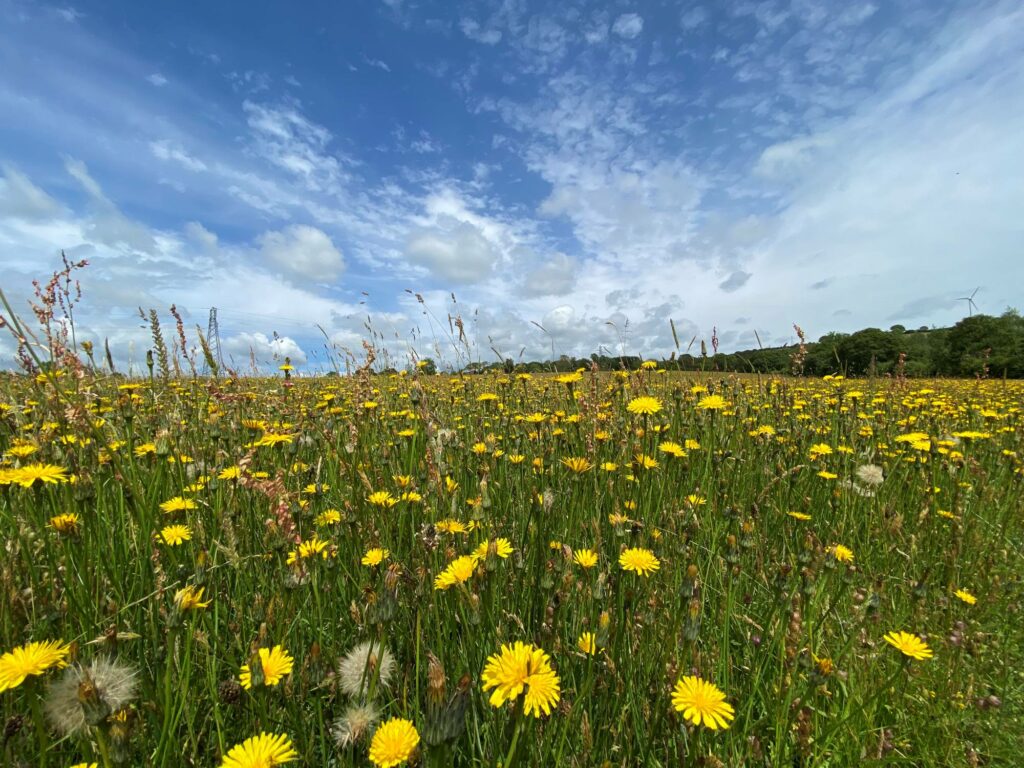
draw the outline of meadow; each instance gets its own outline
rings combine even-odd
[[[0,377],[0,601],[0,709],[5,725],[0,755],[7,766],[580,766],[679,766],[1018,765],[1023,744],[1024,632],[1020,630],[1024,383],[1009,381],[770,377],[667,373],[652,362],[633,373],[426,375],[416,370],[321,377],[114,377],[90,366]]]

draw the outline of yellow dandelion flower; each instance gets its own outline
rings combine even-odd
[[[660,562],[656,556],[649,550],[644,548],[627,548],[620,554],[619,563],[623,570],[633,572],[639,575],[646,577],[660,568]]]
[[[420,736],[410,720],[398,718],[392,718],[377,728],[371,742],[369,757],[372,763],[379,768],[392,768],[408,761],[415,751],[420,741]]]
[[[719,395],[709,395],[700,399],[697,404],[697,408],[704,410],[716,411],[725,409],[728,405],[728,403],[724,398]]]
[[[178,611],[182,612],[204,608],[210,606],[210,601],[203,602],[203,597],[205,588],[188,585],[183,588],[176,591],[174,598],[174,602]]]
[[[434,580],[434,590],[446,590],[452,587],[465,582],[472,576],[477,564],[477,559],[472,556],[464,556],[454,559]]]
[[[828,551],[838,562],[851,563],[854,561],[854,554],[852,550],[841,544],[834,544]]]
[[[961,589],[957,589],[954,593],[955,596],[963,602],[969,605],[975,605],[977,601],[977,597],[965,590]]]
[[[883,639],[902,653],[908,657],[918,660],[925,660],[933,656],[933,652],[924,641],[915,635],[902,631],[894,631],[886,634]]]
[[[76,513],[65,513],[51,517],[48,524],[52,528],[62,534],[76,533],[80,522],[80,516]]]
[[[524,714],[538,717],[549,714],[560,699],[560,681],[551,664],[548,654],[535,646],[517,640],[512,646],[502,645],[500,652],[489,657],[482,675],[483,691],[493,690],[488,702],[494,707],[500,707],[524,694]]]
[[[662,402],[657,398],[649,396],[640,396],[631,400],[627,406],[627,411],[634,414],[643,415],[652,415],[662,410]]]
[[[61,640],[51,641],[31,642],[13,649],[0,656],[0,692],[17,687],[29,676],[38,676],[53,668],[59,669],[68,666],[67,658],[70,652],[70,646]]]
[[[394,497],[387,491],[377,491],[372,493],[367,497],[367,501],[372,505],[384,508],[389,508],[394,506],[398,503],[398,499]]]
[[[279,734],[271,734],[263,732],[258,736],[254,736],[231,748],[221,763],[221,768],[269,768],[296,760],[300,757],[293,747],[290,739],[287,735]]]
[[[390,556],[389,550],[381,548],[370,548],[364,555],[361,560],[361,564],[365,566],[374,567],[379,565]]]
[[[287,675],[291,673],[293,666],[293,659],[287,651],[279,644],[270,649],[264,647],[258,650],[258,655],[262,671],[263,684],[269,686],[276,686]],[[243,688],[249,691],[252,687],[252,676],[249,663],[241,666],[240,675],[240,682]]]
[[[186,541],[191,540],[191,531],[189,527],[185,525],[170,525],[164,527],[160,533],[161,540],[166,544],[170,546],[177,546]]]
[[[702,725],[712,730],[727,729],[735,716],[733,707],[725,701],[725,694],[713,684],[695,676],[685,676],[677,681],[672,693],[672,704],[675,710],[683,714],[684,719],[698,726]]]
[[[577,640],[577,646],[585,655],[595,655],[598,649],[596,642],[595,634],[592,632],[583,632]]]
[[[598,559],[598,555],[593,551],[589,549],[581,549],[575,551],[573,557],[574,562],[583,568],[588,569],[597,565]]]
[[[164,502],[159,505],[160,509],[169,514],[174,512],[191,510],[197,508],[196,502],[190,499],[184,498],[180,496],[176,496]]]

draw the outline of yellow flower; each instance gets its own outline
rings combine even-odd
[[[460,584],[471,578],[476,567],[477,561],[475,557],[471,556],[462,556],[453,561],[435,578],[434,585],[434,590],[446,590],[453,586]]]
[[[221,764],[221,768],[269,768],[298,759],[299,755],[293,748],[291,740],[287,735],[279,734],[270,734],[263,732],[258,736],[254,736],[231,748]]]
[[[197,505],[195,501],[178,496],[176,496],[160,504],[160,509],[167,513],[196,509]]]
[[[709,395],[700,399],[696,407],[703,410],[709,410],[713,411],[718,410],[722,410],[726,408],[728,404],[726,400],[719,395]]]
[[[398,503],[398,499],[394,498],[388,491],[377,491],[372,493],[367,497],[367,501],[372,505],[384,508],[388,508],[392,507]]]
[[[341,516],[339,511],[335,509],[329,509],[319,514],[314,523],[319,527],[325,527],[329,525],[339,523],[341,520]]]
[[[645,577],[652,573],[660,568],[660,563],[656,556],[649,550],[644,548],[630,548],[625,550],[620,554],[619,563],[623,570],[634,572]]]
[[[67,658],[70,652],[70,646],[61,640],[53,641],[31,642],[3,654],[0,658],[0,692],[17,687],[29,676],[38,676],[52,668],[63,668],[67,666]]]
[[[597,651],[597,646],[594,633],[590,632],[583,632],[578,639],[577,646],[582,652],[588,655],[595,655]]]
[[[793,511],[788,511],[787,515],[797,520],[804,521],[812,520],[811,516],[804,513]]]
[[[68,482],[67,469],[56,465],[35,463],[37,464],[29,464],[11,471],[9,482],[27,488],[32,486],[37,480],[45,484],[56,484]]]
[[[658,412],[662,409],[662,404],[660,400],[654,397],[648,396],[643,396],[632,399],[627,406],[627,411],[634,414],[645,415],[652,415]]]
[[[327,559],[330,553],[328,549],[328,541],[322,540],[314,536],[314,538],[301,542],[297,550],[289,552],[287,560],[287,565],[293,565],[299,560],[313,557],[319,553],[323,559]]]
[[[448,533],[453,535],[458,534],[464,534],[468,532],[467,526],[458,520],[450,519],[439,521],[435,526],[436,530],[443,533]]]
[[[181,612],[202,608],[209,606],[210,601],[203,602],[202,599],[205,588],[188,585],[175,593],[174,602],[177,609]]]
[[[507,702],[514,701],[525,692],[523,714],[538,716],[549,714],[560,699],[560,681],[551,664],[547,653],[532,645],[517,641],[512,646],[502,645],[500,652],[489,657],[482,678],[484,691],[493,690],[489,702],[494,707],[501,707]]]
[[[234,480],[239,478],[241,474],[241,469],[237,466],[231,466],[220,471],[217,475],[217,479],[222,480]]]
[[[578,372],[574,372],[566,374],[555,377],[555,382],[571,385],[582,380],[582,374]]]
[[[391,768],[409,760],[420,741],[420,736],[410,720],[398,718],[392,718],[377,728],[372,739],[369,755],[371,762],[378,768]]]
[[[968,591],[960,589],[957,589],[953,594],[960,600],[969,605],[975,605],[977,601],[976,597]]]
[[[75,513],[66,513],[51,517],[48,525],[58,532],[64,534],[76,532],[80,521],[79,515]]]
[[[593,468],[593,464],[588,459],[580,457],[569,457],[561,459],[561,463],[574,473],[581,474],[586,472]]]
[[[725,701],[725,694],[713,684],[695,676],[683,676],[675,685],[672,695],[672,704],[675,710],[682,713],[684,718],[695,725],[702,725],[712,730],[727,729],[734,718],[734,708]]]
[[[574,562],[586,569],[596,566],[598,561],[598,557],[596,553],[589,549],[581,549],[575,551],[573,557]]]
[[[160,537],[164,543],[170,546],[176,546],[191,539],[191,531],[187,525],[170,525],[165,527],[161,530]]]
[[[658,449],[662,452],[677,458],[685,456],[685,449],[677,443],[669,441],[666,441],[659,444]]]
[[[698,494],[690,494],[686,497],[686,501],[689,505],[694,507],[706,505],[707,501],[705,497]]]
[[[278,644],[271,649],[265,648],[259,648],[258,654],[262,670],[263,685],[275,686],[282,680],[284,676],[291,673],[293,666],[293,659],[287,651]],[[240,675],[240,681],[243,688],[249,691],[252,687],[252,676],[249,663],[241,666]]]
[[[514,551],[508,539],[504,538],[498,538],[491,541],[484,541],[471,553],[471,557],[478,561],[486,559],[487,556],[492,553],[503,559],[507,559]]]
[[[389,550],[380,548],[372,548],[367,551],[361,560],[362,565],[371,567],[379,565],[384,560],[388,558],[390,554]]]
[[[851,563],[854,561],[854,554],[852,550],[841,544],[835,544],[827,550],[838,562]]]
[[[929,648],[927,644],[915,635],[901,631],[896,632],[890,632],[883,637],[885,641],[900,651],[905,655],[916,660],[924,660],[933,657],[933,651]]]

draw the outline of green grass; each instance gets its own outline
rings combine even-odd
[[[516,764],[574,766],[1015,765],[1022,747],[1021,492],[1024,440],[1021,384],[686,377],[647,371],[627,377],[588,374],[571,386],[551,378],[370,376],[312,380],[271,379],[147,381],[133,391],[102,375],[0,379],[0,532],[3,542],[0,653],[32,640],[73,640],[81,662],[107,653],[136,668],[139,688],[124,725],[107,722],[65,738],[33,723],[33,708],[59,670],[0,693],[4,765],[66,765],[103,760],[97,738],[110,743],[111,764],[215,766],[233,745],[263,731],[288,734],[304,765],[368,765],[369,739],[339,750],[330,729],[353,702],[337,685],[336,662],[361,640],[380,640],[397,661],[389,686],[374,689],[382,719],[408,717],[423,736],[447,730],[451,740],[421,745],[415,764],[493,767],[506,757],[517,721],[513,707],[492,709],[479,679],[489,656],[518,639],[546,650],[561,680],[561,699],[553,715],[523,722]],[[674,682],[688,673],[717,684],[736,711],[730,729],[713,731],[686,724],[669,702]],[[232,683],[257,648],[280,644],[295,658],[293,671],[281,684],[241,691]],[[452,559],[497,536],[510,540],[512,556],[488,556],[463,586],[435,591],[434,579]],[[428,701],[429,654],[445,669],[444,702],[466,687],[464,719]],[[65,467],[75,482],[20,487],[17,467],[37,461]],[[881,639],[893,629],[923,635],[935,656],[911,661]],[[661,567],[647,579],[620,569],[617,558],[624,547],[648,547]],[[187,584],[203,586],[210,607],[180,615],[173,594]],[[329,542],[327,553],[287,566],[287,554],[316,535]],[[187,523],[192,539],[173,548],[156,540],[163,525]],[[625,406],[638,395],[657,396],[664,408],[652,417],[632,415]],[[855,472],[866,463],[884,467],[885,481],[865,495]],[[730,402],[724,412],[699,409],[698,381]],[[380,490],[422,496],[384,509],[366,500]],[[254,447],[263,431],[242,423],[253,419],[292,442]],[[178,495],[195,500],[196,509],[167,514],[158,505]],[[585,571],[570,554],[581,547],[600,553],[599,566]],[[77,531],[61,534],[48,524],[52,516],[78,514]],[[391,556],[375,569],[359,562],[369,547],[386,547]],[[661,441],[698,441],[682,458],[659,451]],[[582,631],[596,632],[600,651],[588,657],[575,644]],[[439,533],[432,525],[450,518],[476,528],[466,534]],[[585,456],[595,467],[576,475],[560,461]],[[838,562],[829,551],[837,543],[854,551],[853,564]],[[316,516],[337,509],[341,522],[317,528]],[[896,441],[911,431],[929,435],[928,445]],[[243,480],[217,480],[219,471],[241,466]],[[825,443],[835,452],[812,460],[810,446]],[[955,588],[977,595],[975,606],[953,597]],[[637,453],[657,459],[658,468],[640,469]],[[965,429],[989,436],[955,439]]]

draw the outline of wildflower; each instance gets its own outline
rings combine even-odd
[[[882,467],[872,464],[868,464],[857,467],[856,474],[859,479],[867,485],[880,485],[884,479]]]
[[[707,501],[706,497],[702,496],[698,494],[689,494],[685,499],[688,504],[693,507],[702,506],[706,505]]]
[[[635,457],[635,462],[638,467],[645,470],[656,469],[660,466],[658,461],[652,457],[642,453],[638,453]]]
[[[577,646],[585,655],[595,655],[597,650],[596,640],[593,632],[583,632],[578,639]]]
[[[695,725],[703,725],[712,730],[727,729],[734,716],[734,708],[725,701],[725,694],[713,684],[695,676],[685,676],[677,681],[672,694],[672,704],[675,710],[682,713],[684,718]]]
[[[841,544],[835,544],[827,550],[837,561],[845,563],[852,563],[854,560],[854,554],[852,550]]]
[[[178,611],[182,612],[204,608],[210,606],[210,601],[203,602],[202,599],[205,588],[188,585],[175,593],[174,600],[175,605]]]
[[[258,736],[251,737],[240,744],[234,746],[224,758],[220,768],[269,768],[296,760],[300,757],[293,747],[291,740],[287,735],[262,733]]]
[[[253,444],[256,448],[263,448],[268,446],[272,447],[284,443],[291,443],[295,442],[295,438],[291,435],[278,434],[273,432],[268,432]]]
[[[160,533],[160,537],[164,543],[170,546],[176,546],[191,539],[191,531],[189,527],[185,525],[170,525],[164,527]]]
[[[275,686],[282,680],[284,676],[291,673],[293,666],[293,658],[282,646],[278,645],[270,649],[261,647],[258,651],[258,656],[262,671],[263,684],[270,686]],[[252,676],[249,663],[241,666],[240,675],[240,682],[243,688],[249,691],[252,687]]]
[[[301,542],[297,550],[290,551],[286,561],[288,565],[293,565],[301,559],[305,559],[313,557],[319,554],[325,560],[329,555],[328,542],[315,537],[314,538]]]
[[[566,374],[555,377],[555,382],[571,385],[582,380],[582,374],[578,372],[574,372]]]
[[[67,469],[56,465],[35,463],[23,466],[12,471],[10,482],[26,488],[31,487],[37,480],[44,484],[56,484],[68,482]]]
[[[341,515],[339,511],[335,509],[329,509],[319,514],[315,520],[315,524],[319,527],[325,527],[329,525],[339,523],[341,520]]]
[[[367,551],[361,560],[362,565],[373,567],[378,565],[390,556],[389,550],[380,548],[372,548]]]
[[[48,686],[45,702],[46,713],[54,727],[63,735],[72,734],[88,726],[96,726],[112,714],[121,710],[137,696],[138,682],[135,668],[105,656],[99,656],[88,665],[77,664],[64,672],[60,678]]]
[[[583,568],[588,569],[597,565],[598,557],[596,553],[589,549],[581,549],[574,552],[573,558],[574,562]]]
[[[237,466],[231,466],[220,471],[217,475],[217,479],[222,480],[237,480],[241,475],[241,469]]]
[[[576,474],[581,474],[586,472],[593,468],[593,464],[588,459],[579,457],[569,457],[561,459],[561,463],[567,467],[572,472]]]
[[[961,589],[957,589],[954,593],[955,596],[963,602],[969,605],[975,605],[977,601],[977,597],[965,590]]]
[[[77,532],[80,519],[79,515],[75,513],[66,513],[51,517],[48,525],[61,534],[67,534]]]
[[[435,524],[435,527],[438,532],[452,534],[464,534],[468,532],[467,526],[458,520],[448,519],[439,522]]]
[[[476,567],[477,559],[473,556],[462,556],[454,560],[435,578],[434,585],[434,590],[446,590],[453,586],[460,584],[468,580],[472,575]]]
[[[377,728],[372,740],[369,755],[371,762],[379,768],[391,768],[408,761],[413,754],[420,741],[420,736],[410,720],[398,718],[393,718]]]
[[[491,541],[487,541],[483,542],[469,555],[477,561],[486,559],[487,555],[492,553],[503,559],[507,559],[514,551],[508,539],[504,538],[498,538]]]
[[[794,511],[790,511],[785,514],[797,520],[803,521],[807,521],[812,519],[810,515],[803,513]]]
[[[16,648],[0,656],[0,692],[17,687],[29,676],[38,676],[52,668],[63,668],[67,666],[67,657],[70,652],[70,646],[57,639],[56,641],[31,642]]]
[[[643,396],[632,399],[627,406],[627,411],[634,414],[643,415],[652,415],[658,412],[662,409],[662,404],[660,400],[654,397],[648,396]]]
[[[392,507],[398,503],[398,499],[394,497],[387,491],[377,491],[372,493],[367,497],[367,501],[372,505],[384,508],[388,508]]]
[[[724,398],[719,395],[709,395],[700,399],[697,405],[698,409],[715,411],[725,409],[728,404]]]
[[[517,640],[513,646],[502,645],[500,652],[489,657],[482,678],[484,691],[494,689],[489,700],[492,707],[500,707],[507,702],[515,701],[525,691],[524,714],[538,716],[550,714],[552,708],[560,699],[560,681],[552,666],[547,653],[532,645]]]
[[[613,472],[617,471],[617,465],[612,462],[603,462],[601,466],[602,471],[609,472]]]
[[[831,446],[825,443],[821,443],[810,446],[809,453],[811,458],[815,459],[821,456],[830,455],[834,452]]]
[[[331,730],[335,743],[341,750],[358,743],[364,736],[373,731],[380,716],[380,712],[373,703],[351,705],[334,723]]]
[[[160,509],[167,513],[196,509],[197,505],[195,501],[178,496],[176,496],[164,502],[159,505]]]
[[[897,649],[905,655],[916,660],[923,660],[933,657],[933,652],[924,641],[915,635],[901,631],[896,632],[889,632],[882,638],[888,643]]]
[[[338,677],[341,688],[348,695],[359,699],[370,687],[371,681],[376,680],[376,685],[388,687],[395,668],[395,660],[389,650],[376,641],[366,641],[357,645],[342,658],[338,665]]]
[[[660,563],[656,556],[649,550],[644,548],[627,548],[620,554],[619,563],[623,570],[634,572],[645,577],[652,573],[660,568]]]
[[[658,449],[662,452],[677,458],[682,457],[686,455],[685,450],[677,443],[669,441],[666,441],[659,444]]]
[[[817,476],[827,480],[832,480],[837,479],[838,475],[834,473],[824,470],[817,472]]]

